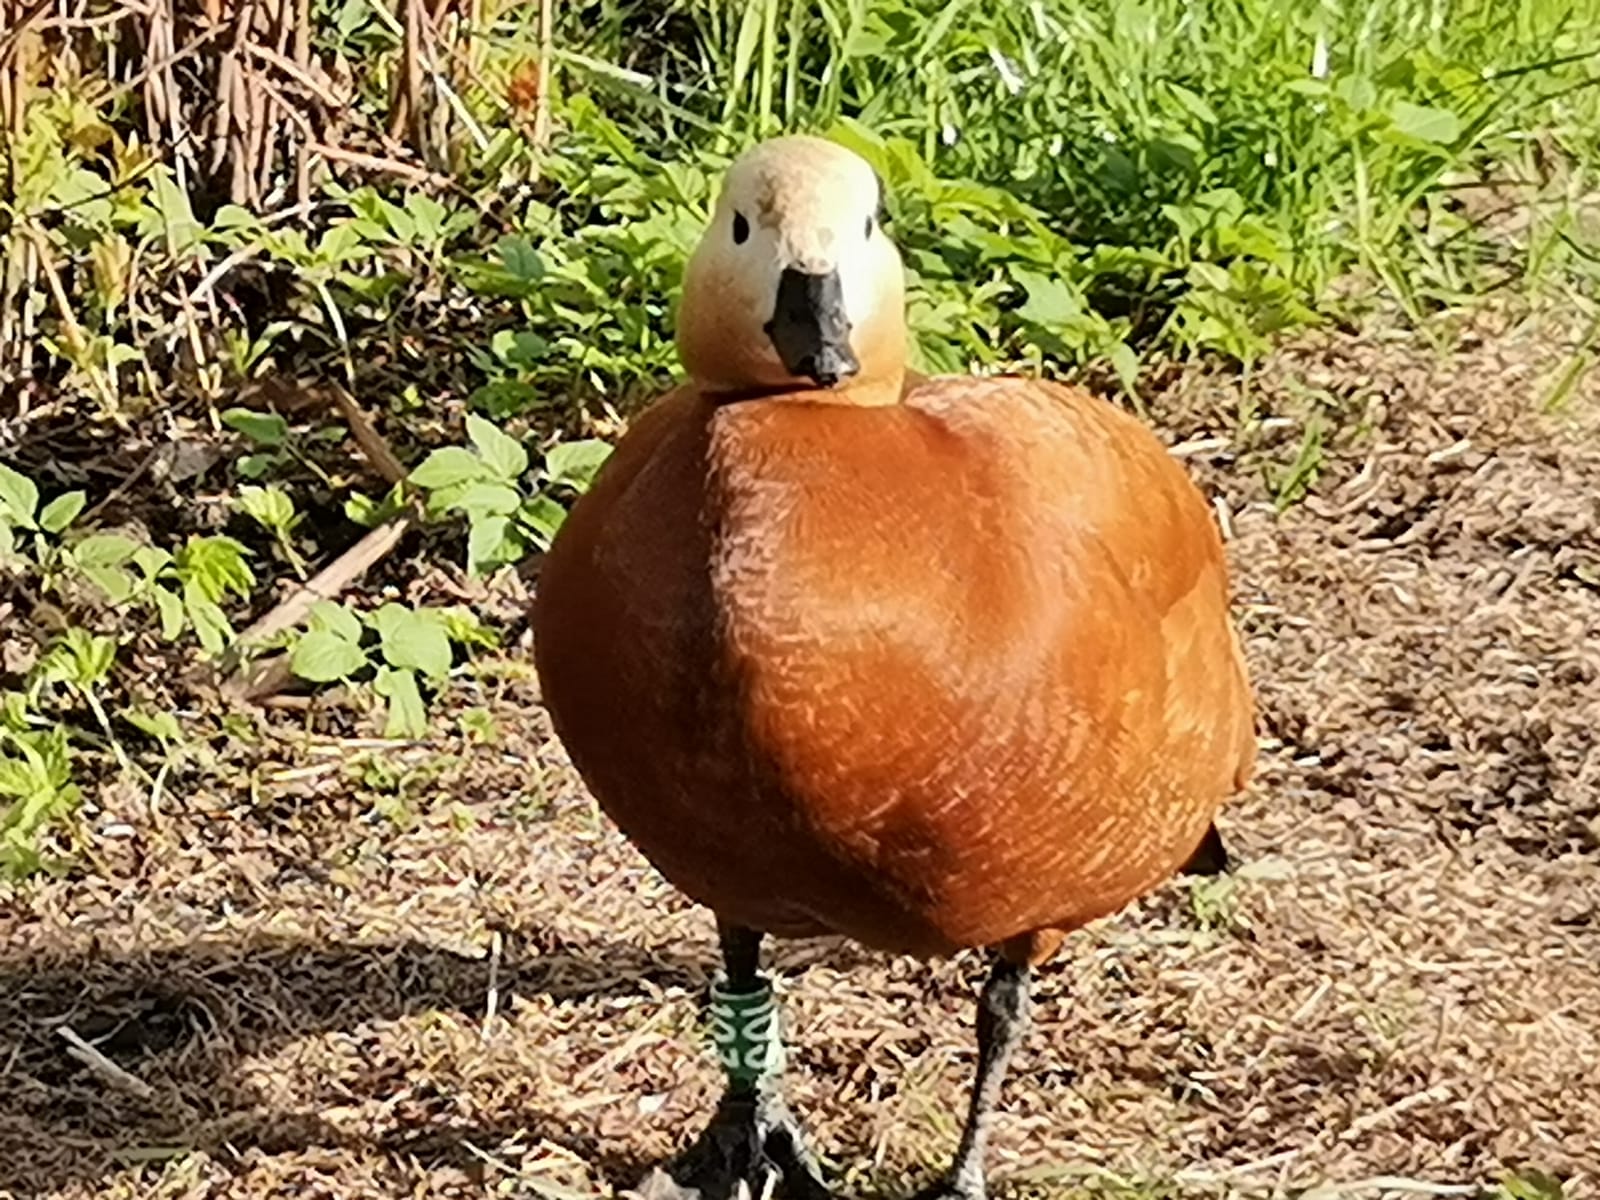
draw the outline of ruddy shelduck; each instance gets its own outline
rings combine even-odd
[[[776,1004],[759,962],[762,938],[842,935],[882,951],[933,958],[981,947],[994,958],[978,1007],[978,1072],[955,1164],[921,1194],[930,1200],[982,1200],[986,1119],[1026,1025],[1030,975],[1074,928],[1118,910],[1181,870],[1220,871],[1224,858],[1213,814],[1249,777],[1256,749],[1251,689],[1231,622],[1223,547],[1208,504],[1150,429],[1111,404],[1066,386],[1020,378],[921,377],[908,372],[902,260],[879,223],[880,179],[863,158],[827,140],[789,135],[757,145],[733,164],[685,277],[676,340],[689,380],[640,414],[562,527],[541,567],[535,613],[536,662],[554,728],[601,807],[672,884],[716,914],[725,967],[712,988],[711,1027],[728,1086],[710,1126],[666,1171],[710,1200],[748,1190],[809,1198],[829,1195],[777,1084]]]

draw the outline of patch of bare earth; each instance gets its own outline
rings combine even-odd
[[[1182,882],[1078,936],[1040,984],[1037,1027],[1017,1065],[992,1157],[1002,1195],[1055,1197],[1131,1179],[1143,1193],[1274,1194],[1328,1184],[1363,1194],[1472,1187],[1525,1168],[1564,1175],[1569,1197],[1600,1192],[1600,418],[1592,390],[1558,419],[1537,412],[1565,351],[1547,333],[1479,327],[1437,352],[1415,337],[1310,340],[1281,352],[1251,382],[1264,425],[1241,441],[1229,438],[1241,384],[1225,374],[1183,376],[1162,403],[1164,424],[1228,516],[1241,622],[1263,705],[1262,771],[1222,824],[1240,866],[1232,882]],[[156,808],[130,795],[118,837],[95,837],[89,871],[3,898],[0,931],[0,1193],[70,1198],[590,1196],[626,1187],[698,1126],[716,1097],[717,1072],[698,1038],[698,999],[714,963],[709,920],[677,899],[596,813],[551,745],[525,672],[470,683],[506,731],[500,742],[393,747],[351,739],[314,713],[231,774],[183,777]],[[951,1151],[974,1057],[971,1008],[982,964],[888,961],[836,944],[783,946],[792,1098],[851,1196],[904,1196]],[[1270,488],[1318,412],[1332,427],[1312,496],[1278,515]],[[129,1078],[71,1055],[65,1025]]]

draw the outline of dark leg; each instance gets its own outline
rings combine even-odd
[[[1025,1034],[1029,1023],[1029,967],[998,959],[984,987],[979,1004],[977,1027],[979,1058],[967,1121],[955,1160],[947,1176],[918,1195],[917,1200],[986,1200],[984,1161],[989,1116],[996,1105],[1010,1060]]]
[[[771,986],[759,971],[761,933],[718,923],[726,976],[712,988],[712,1022],[718,1055],[728,1076],[728,1085],[711,1122],[696,1142],[668,1168],[675,1183],[697,1189],[704,1200],[732,1200],[744,1184],[753,1200],[760,1200],[777,1183],[776,1195],[801,1200],[829,1200],[799,1128],[778,1091],[781,1046],[776,1025],[777,1012]]]

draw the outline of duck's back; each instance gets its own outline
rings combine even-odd
[[[787,400],[715,405],[687,391],[660,402],[624,440],[558,538],[541,576],[536,651],[547,700],[562,738],[603,807],[675,884],[729,919],[778,933],[838,932],[886,949],[932,954],[1080,923],[1116,909],[1167,877],[1190,852],[1254,755],[1250,698],[1227,617],[1222,551],[1208,508],[1148,430],[1104,403],[1049,384],[961,379],[923,381],[900,406],[871,409]]]

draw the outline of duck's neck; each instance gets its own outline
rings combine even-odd
[[[856,407],[882,407],[900,403],[904,397],[908,381],[906,373],[901,371],[888,375],[879,375],[866,379],[856,378],[832,387],[784,385],[780,386],[735,388],[698,383],[702,394],[715,401],[728,402],[759,400],[783,402],[822,403]]]

